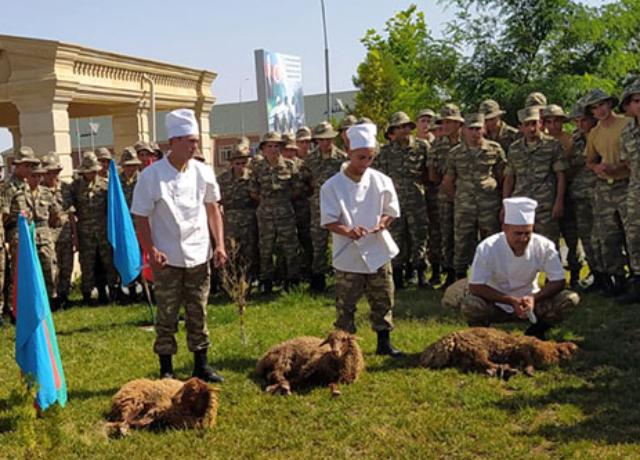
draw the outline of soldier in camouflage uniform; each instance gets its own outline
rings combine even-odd
[[[431,109],[427,108],[420,111],[416,118],[416,138],[426,140],[430,145],[435,140],[435,136],[430,130],[433,120],[435,116],[435,112]]]
[[[110,149],[103,147],[99,147],[101,148],[96,149],[95,153],[101,167],[101,170],[97,173],[102,177],[108,179],[110,162],[113,158]]]
[[[311,149],[312,134],[310,128],[303,126],[296,131],[296,144],[298,148],[296,155],[303,161],[307,159]]]
[[[625,229],[630,272],[632,276],[628,285],[626,293],[616,299],[617,303],[622,304],[640,303],[640,129],[639,125],[640,117],[640,81],[636,80],[626,87],[622,93],[620,108],[626,108],[629,114],[633,116],[632,120],[622,131],[620,143],[620,159],[627,165],[630,172],[629,183],[626,200],[627,216]]]
[[[597,122],[590,114],[585,114],[584,98],[581,98],[574,107],[570,115],[577,128],[572,136],[572,149],[567,159],[569,168],[573,172],[571,182],[568,188],[569,201],[576,216],[577,234],[581,242],[584,251],[585,261],[588,265],[593,276],[593,283],[585,291],[595,291],[604,288],[604,279],[602,263],[594,249],[593,226],[593,192],[595,188],[597,179],[595,173],[586,167],[585,147],[587,135]]]
[[[137,141],[133,147],[136,152],[137,157],[141,162],[139,169],[142,170],[151,164],[155,159],[153,148],[146,142],[142,141]]]
[[[466,116],[463,131],[464,142],[458,144],[449,152],[446,162],[446,171],[443,183],[444,189],[454,197],[454,224],[455,228],[454,267],[458,279],[466,278],[466,272],[472,261],[478,239],[478,232],[482,240],[500,231],[499,213],[501,208],[501,190],[502,174],[506,161],[504,152],[499,143],[483,138],[485,121],[483,114],[471,114]]]
[[[138,158],[135,151],[132,147],[126,147],[123,151],[120,160],[121,172],[119,176],[124,196],[128,207],[130,208],[132,202],[133,192],[139,176],[139,169],[142,163]]]
[[[311,236],[313,247],[311,290],[315,292],[323,292],[325,288],[325,277],[328,270],[327,253],[329,232],[320,226],[320,189],[323,183],[340,170],[341,166],[347,159],[346,153],[334,146],[334,139],[337,135],[329,122],[323,122],[314,128],[313,137],[317,145],[305,162],[308,169],[311,173],[312,181],[312,194],[310,198],[311,226]]]
[[[237,248],[237,256],[240,260],[234,262],[245,265],[250,279],[256,279],[258,274],[258,248],[257,244],[258,232],[256,214],[256,203],[251,197],[250,191],[251,179],[248,167],[250,156],[248,150],[237,144],[229,160],[230,166],[228,170],[218,176],[217,180],[219,185],[222,199],[224,225],[226,244],[227,248],[232,248],[231,241],[235,241]]]
[[[506,154],[510,145],[519,137],[519,133],[517,129],[507,124],[501,117],[507,112],[502,110],[497,102],[491,99],[487,99],[482,102],[479,107],[479,112],[484,115],[485,123],[485,138],[499,143]]]
[[[436,140],[432,146],[427,159],[427,164],[429,171],[429,181],[437,187],[438,211],[438,217],[440,225],[441,249],[441,264],[447,276],[442,288],[450,286],[455,280],[455,271],[453,267],[454,235],[454,205],[453,200],[440,185],[446,169],[446,159],[450,150],[460,142],[461,130],[464,120],[458,107],[454,104],[445,104],[440,111],[440,118],[442,122],[442,137]]]
[[[77,171],[79,177],[72,182],[69,200],[64,206],[69,212],[72,228],[74,245],[78,247],[80,263],[82,273],[81,288],[84,304],[91,304],[91,293],[96,283],[94,272],[98,260],[111,291],[116,292],[116,278],[112,261],[112,250],[107,237],[107,228],[105,224],[107,213],[107,196],[108,184],[107,179],[97,174],[101,168],[96,156],[93,152],[85,152],[80,167]],[[106,293],[99,285],[99,303],[105,304],[110,301]]]
[[[68,213],[64,210],[65,196],[67,200],[70,192],[70,184],[59,180],[59,175],[63,168],[56,153],[51,152],[42,158],[42,167],[47,171],[42,180],[42,185],[49,189],[60,209],[59,216],[59,226],[51,228],[51,232],[55,248],[58,274],[56,282],[56,288],[59,304],[61,308],[65,308],[69,306],[68,295],[70,291],[73,266],[73,254],[71,230],[71,226],[69,222]]]
[[[302,193],[293,201],[293,205],[296,217],[296,224],[301,251],[302,273],[306,278],[310,278],[313,253],[313,246],[310,233],[310,222],[311,220],[309,198],[312,192],[312,183],[311,173],[306,166],[304,161],[297,156],[298,147],[296,143],[296,138],[292,133],[282,134],[283,145],[282,150],[283,157],[292,161],[299,171],[302,184]]]
[[[558,141],[540,131],[540,110],[536,107],[529,107],[519,111],[518,116],[523,136],[510,146],[504,176],[503,197],[528,197],[538,201],[536,212],[535,231],[558,244],[559,234],[558,220],[564,212],[565,172],[567,168],[561,145]]]
[[[263,138],[259,146],[265,159],[256,163],[251,170],[250,190],[252,198],[259,203],[257,211],[260,259],[260,278],[265,293],[271,293],[275,272],[273,257],[277,249],[286,261],[286,288],[292,287],[298,284],[300,273],[300,264],[298,256],[298,240],[292,201],[302,193],[302,185],[298,170],[292,161],[283,158],[280,151],[282,145],[281,134],[274,132],[268,132]]]
[[[411,132],[416,126],[404,112],[397,112],[392,115],[388,127],[388,132],[395,137],[393,141],[381,148],[380,152],[374,160],[372,167],[390,177],[394,183],[399,199],[402,215],[391,224],[390,231],[393,238],[400,245],[400,253],[393,259],[393,276],[396,289],[402,289],[404,280],[403,268],[408,265],[417,271],[420,286],[425,286],[427,227],[425,193],[425,185],[428,175],[426,163],[429,146],[428,142],[412,137]]]
[[[617,99],[601,90],[592,90],[588,95],[585,103],[586,111],[590,111],[599,123],[588,133],[586,146],[587,166],[596,173],[597,179],[594,194],[594,234],[596,242],[596,250],[600,250],[605,276],[606,287],[604,292],[605,296],[616,296],[622,293],[625,283],[625,267],[627,260],[624,251],[626,219],[627,215],[627,192],[629,180],[629,167],[620,158],[621,134],[632,119],[614,113],[613,109],[618,103]]]
[[[347,130],[352,126],[358,123],[358,119],[353,115],[346,115],[341,122],[339,129],[339,133],[341,141],[342,141],[342,145],[346,148],[348,144]]]

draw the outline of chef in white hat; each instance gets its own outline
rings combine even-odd
[[[165,121],[171,154],[153,163],[141,172],[133,194],[131,211],[134,216],[139,242],[148,255],[154,276],[156,298],[158,306],[154,352],[159,355],[161,378],[175,378],[171,357],[178,351],[175,335],[178,329],[178,317],[180,309],[184,305],[188,348],[194,355],[194,365],[193,376],[209,382],[219,382],[223,380],[207,363],[207,351],[210,346],[209,335],[206,323],[206,311],[210,282],[210,260],[213,256],[216,267],[223,265],[227,258],[224,241],[222,217],[217,203],[221,197],[213,168],[192,158],[198,152],[199,126],[192,109],[177,109],[167,114]]]
[[[578,294],[565,289],[566,283],[561,260],[554,243],[545,237],[534,232],[536,201],[526,197],[503,199],[505,214],[503,231],[487,238],[478,244],[468,280],[460,280],[448,289],[460,290],[462,283],[468,284],[468,292],[461,299],[457,306],[470,326],[487,326],[493,323],[523,320],[531,323],[525,334],[545,339],[547,330],[553,325],[562,321],[574,311],[580,300]],[[541,289],[538,283],[538,277],[541,272],[545,274],[546,282]]]
[[[392,276],[391,259],[398,254],[398,248],[387,229],[393,220],[401,215],[398,199],[392,180],[382,173],[370,167],[377,149],[376,126],[370,122],[351,126],[347,131],[349,159],[338,172],[322,185],[320,193],[321,225],[332,233],[332,259],[336,274],[336,303],[337,317],[335,327],[352,333],[356,332],[355,318],[356,304],[364,294],[370,303],[372,328],[378,335],[377,354],[399,357],[403,354],[391,346],[390,333],[393,328],[392,313],[394,305],[394,286]]]

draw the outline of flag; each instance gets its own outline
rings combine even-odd
[[[123,285],[129,285],[138,277],[142,268],[142,261],[140,249],[135,232],[130,212],[126,202],[115,163],[111,159],[109,170],[108,199],[107,227],[108,233],[108,239],[113,249],[113,256],[114,264],[121,278]]]
[[[63,407],[67,400],[67,389],[46,289],[40,263],[35,249],[34,234],[30,231],[27,219],[22,215],[18,215],[18,264],[16,282],[17,303],[16,330],[16,360],[23,374],[32,377],[38,388],[36,402],[40,409],[44,410],[57,401]]]

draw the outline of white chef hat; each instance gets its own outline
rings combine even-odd
[[[351,127],[347,130],[347,136],[349,140],[349,145],[351,150],[363,148],[375,148],[377,144],[376,138],[377,128],[375,124],[369,123],[364,123],[362,124],[358,124]]]
[[[168,113],[165,118],[165,124],[169,139],[177,137],[196,135],[199,135],[199,127],[193,110],[189,109],[177,109]]]
[[[505,214],[504,223],[512,225],[533,225],[535,221],[535,210],[538,204],[535,200],[525,197],[517,197],[513,198],[507,198],[503,200]]]

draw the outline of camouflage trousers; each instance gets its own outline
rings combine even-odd
[[[444,269],[453,269],[454,249],[454,203],[447,198],[443,198],[444,191],[440,191],[438,199],[438,215],[440,222],[441,248],[441,263]]]
[[[624,252],[625,238],[624,232],[627,210],[627,197],[628,181],[624,180],[610,184],[605,180],[598,180],[595,188],[593,208],[593,217],[594,221],[593,236],[595,240],[595,248],[598,252],[597,256],[602,262],[602,272],[611,275],[625,275],[626,256]]]
[[[320,221],[319,209],[311,211],[311,224],[310,233],[312,242],[313,252],[312,265],[311,270],[313,274],[326,274],[329,268],[328,257],[327,253],[328,249],[329,234],[330,232],[321,226]]]
[[[552,241],[558,246],[560,231],[559,221],[552,218],[553,202],[539,202],[535,212],[535,222],[534,229],[535,232],[544,236]]]
[[[567,247],[567,264],[570,270],[578,270],[581,268],[581,264],[578,253],[578,242],[579,236],[578,232],[577,215],[575,203],[566,193],[564,204],[564,212],[558,223],[560,232]]]
[[[82,275],[81,284],[81,290],[83,294],[90,293],[96,285],[95,269],[98,259],[102,268],[101,272],[105,274],[105,279],[108,285],[113,286],[116,282],[116,278],[115,271],[112,260],[112,249],[107,239],[106,235],[100,235],[96,232],[86,232],[78,229],[79,258]]]
[[[580,198],[571,200],[575,210],[577,230],[577,234],[584,251],[585,261],[589,266],[591,271],[595,271],[602,272],[602,263],[597,256],[593,243],[593,204],[591,198]]]
[[[52,241],[44,240],[40,240],[36,235],[36,250],[38,257],[41,266],[47,294],[50,299],[56,297],[57,267],[56,257],[54,245]],[[11,259],[11,275],[8,280],[8,287],[9,297],[13,298],[13,288],[15,280],[17,264],[14,262],[17,260],[18,238],[18,234],[13,234],[10,245]]]
[[[299,245],[300,243],[301,255],[301,264],[302,270],[305,274],[309,274],[311,270],[313,258],[313,244],[311,236],[311,216],[309,200],[307,199],[298,199],[293,202]]]
[[[234,241],[237,247],[235,256],[237,260],[235,262],[246,266],[249,274],[253,277],[257,277],[258,271],[258,252],[257,239],[258,235],[257,222],[254,209],[246,210],[229,210],[225,213],[224,220],[225,240],[228,252],[230,253]]]
[[[498,306],[468,292],[468,279],[461,279],[448,288],[463,292],[457,304],[442,305],[451,307],[460,312],[470,326],[487,326],[491,324],[509,322],[528,321],[527,317],[522,320],[513,313],[508,313]],[[558,324],[572,315],[578,306],[580,299],[578,293],[568,290],[562,290],[551,298],[536,303],[534,307],[535,314],[538,319],[548,324]]]
[[[453,267],[458,275],[465,273],[472,262],[479,239],[478,234],[481,240],[500,231],[500,225],[499,216],[501,203],[499,197],[476,197],[477,205],[473,204],[472,197],[463,195],[456,198],[454,209],[454,222],[455,234]]]
[[[73,270],[74,258],[72,243],[71,229],[70,224],[66,223],[59,230],[58,228],[54,239],[55,243],[58,269],[57,288],[57,292],[61,294],[69,294],[71,287],[71,278]]]
[[[627,208],[627,222],[625,228],[628,254],[629,258],[629,264],[631,271],[634,275],[640,275],[640,188],[629,188],[626,202]]]
[[[370,319],[373,331],[393,330],[392,312],[394,305],[394,288],[391,263],[389,262],[381,267],[376,273],[369,274],[346,272],[336,270],[335,280],[336,306],[337,317],[334,327],[353,333],[356,332],[355,316],[356,306],[361,297],[365,294],[370,306]]]
[[[5,312],[5,273],[7,266],[7,253],[6,253],[4,241],[2,241],[0,245],[0,316]],[[7,307],[7,311],[9,310]]]
[[[420,200],[401,202],[401,216],[393,221],[389,228],[391,235],[400,248],[400,252],[393,260],[393,268],[402,267],[409,262],[416,268],[426,267],[427,243],[427,216],[424,198],[420,195]]]
[[[298,279],[300,275],[300,264],[298,254],[298,241],[297,232],[294,219],[289,219],[283,218],[277,219],[273,219],[258,215],[259,244],[260,262],[260,280],[264,281],[267,280],[273,281],[275,277],[275,270],[273,258],[276,253],[284,258],[286,262],[286,277],[291,280]]]
[[[441,261],[441,242],[440,225],[438,213],[438,205],[437,188],[428,186],[425,198],[426,199],[427,221],[427,256],[430,264],[435,265],[435,264],[440,265]]]
[[[156,336],[154,347],[154,353],[161,355],[175,355],[178,349],[175,335],[178,329],[179,313],[181,306],[185,306],[185,323],[188,349],[192,352],[209,349],[210,344],[207,323],[207,302],[210,284],[210,273],[209,262],[190,268],[166,266],[161,270],[154,272],[154,291],[157,303]]]

